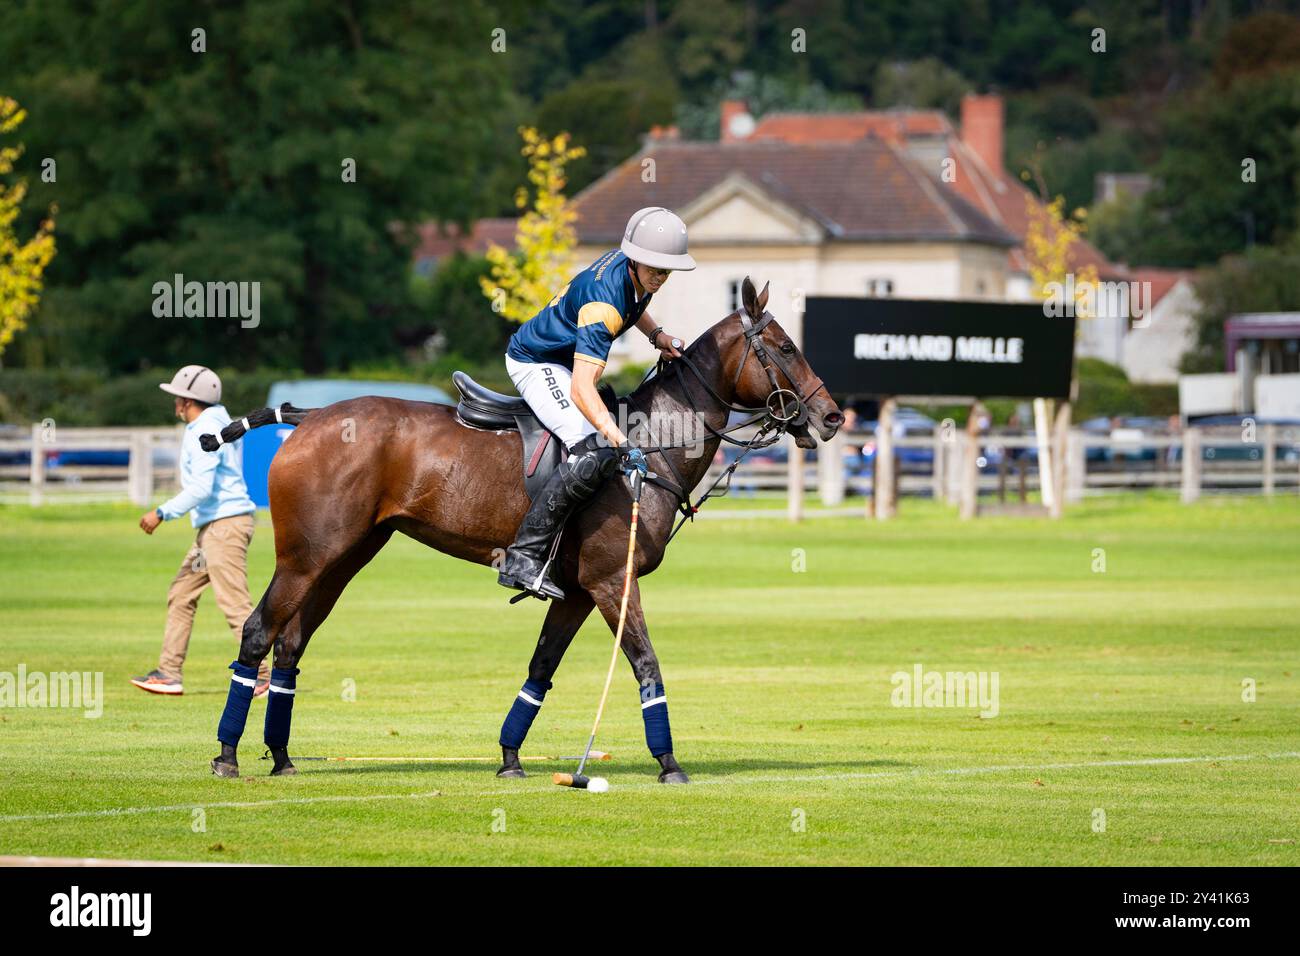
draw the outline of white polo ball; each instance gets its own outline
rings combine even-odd
[[[609,788],[609,784],[607,779],[602,777],[592,777],[589,781],[587,789],[591,792],[602,793],[607,792]]]

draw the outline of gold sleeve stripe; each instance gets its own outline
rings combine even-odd
[[[606,366],[606,361],[580,352],[575,352],[575,360],[581,360],[581,361],[597,365],[603,368]]]
[[[622,327],[623,322],[622,318],[616,309],[608,303],[602,302],[591,302],[582,306],[579,311],[578,322],[579,328],[603,322],[611,335],[617,335]]]

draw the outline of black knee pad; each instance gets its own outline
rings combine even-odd
[[[612,474],[618,465],[619,451],[601,440],[600,435],[591,435],[571,447],[569,459],[561,465],[566,479],[566,484],[572,491],[583,496],[591,496]]]

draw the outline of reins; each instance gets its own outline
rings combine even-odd
[[[826,386],[820,378],[816,387],[804,395],[780,385],[776,372],[778,368],[792,386],[797,384],[788,367],[776,354],[769,352],[761,339],[761,333],[774,318],[766,311],[757,323],[746,312],[739,312],[745,341],[745,351],[738,364],[732,392],[737,388],[751,349],[767,376],[771,389],[762,407],[736,405],[724,399],[710,383],[693,359],[685,353],[667,362],[661,358],[655,367],[655,377],[660,377],[666,365],[672,368],[682,389],[683,398],[711,436],[744,449],[692,506],[680,470],[665,453],[669,450],[697,446],[707,439],[645,446],[646,454],[659,453],[674,475],[676,485],[655,474],[648,475],[648,480],[674,495],[681,517],[665,543],[665,547],[688,520],[692,520],[706,500],[728,494],[732,477],[740,464],[752,451],[774,445],[788,429],[806,423],[809,414],[807,402]],[[751,417],[730,427],[715,429],[701,417],[688,389],[683,367],[689,370],[710,397],[729,412],[748,413]],[[758,432],[748,440],[732,438],[730,434],[758,423]],[[724,489],[715,495],[715,489],[725,481]]]

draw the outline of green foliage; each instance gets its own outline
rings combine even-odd
[[[1144,232],[1146,225],[1142,201],[1122,193],[1111,200],[1093,205],[1088,214],[1088,239],[1100,250],[1114,262],[1137,262],[1144,240]]]
[[[1101,416],[1167,416],[1178,412],[1177,385],[1142,385],[1131,383],[1123,369],[1096,358],[1082,358],[1077,361],[1079,392],[1074,409],[1074,419],[1081,420]]]
[[[1067,209],[1086,208],[1093,202],[1096,173],[1134,171],[1141,168],[1132,132],[1112,121],[1103,126],[1096,103],[1078,92],[1057,88],[1042,93],[1026,94],[1008,98],[1004,149],[1007,169],[1016,174],[1038,167],[1050,194],[1065,196]]]
[[[73,368],[49,369],[26,369],[0,368],[0,422],[23,425],[49,418],[68,426],[126,426],[165,425],[175,421],[172,397],[159,389],[159,383],[170,379],[172,371],[149,370],[127,375],[104,375],[93,370]],[[223,384],[223,403],[233,416],[265,405],[270,385],[276,381],[299,377],[300,373],[271,369],[243,371],[224,367],[217,369]]]
[[[1195,266],[1212,262],[1225,254],[1244,250],[1252,237],[1259,244],[1282,243],[1296,228],[1300,196],[1300,68],[1268,76],[1243,78],[1226,91],[1208,88],[1170,110],[1165,121],[1166,148],[1154,171],[1159,186],[1144,198],[1144,240],[1138,252],[1142,262],[1156,265]],[[1243,180],[1243,161],[1253,159],[1255,181]]]
[[[831,93],[818,82],[805,82],[766,75],[759,76],[748,72],[740,72],[730,79],[717,84],[711,94],[698,101],[678,105],[676,122],[684,139],[715,140],[719,138],[720,124],[720,105],[723,100],[734,99],[744,100],[755,118],[760,118],[768,112],[782,111],[821,112],[863,109],[861,98],[851,94]]]
[[[638,150],[643,136],[652,126],[668,124],[672,121],[676,92],[671,82],[655,82],[655,76],[638,75],[632,78],[601,80],[580,79],[543,99],[537,109],[535,125],[541,130],[571,132],[574,144],[586,148],[586,155],[573,160],[567,167],[568,193],[572,195]]]
[[[478,4],[369,5],[326,12],[308,0],[209,5],[196,17],[192,4],[178,0],[84,6],[71,0],[47,0],[7,12],[0,36],[0,84],[29,109],[26,161],[33,209],[60,204],[62,252],[47,275],[50,296],[34,326],[45,340],[35,354],[127,372],[146,364],[290,362],[315,371],[392,351],[394,328],[412,316],[405,282],[410,254],[391,224],[430,218],[467,222],[492,205],[479,172],[511,151],[490,121],[504,107],[506,74],[487,51],[494,16]],[[227,318],[155,318],[151,286],[177,273],[193,280],[261,282],[261,325],[250,330]],[[41,183],[34,165],[44,156],[58,159],[58,182]],[[206,30],[206,53],[191,50],[191,30]],[[343,182],[344,160],[356,160],[356,182]]]
[[[515,326],[493,310],[480,289],[480,278],[489,275],[489,264],[485,258],[457,253],[440,262],[431,278],[413,280],[415,301],[424,320],[422,328],[425,334],[441,334],[440,348],[446,353],[457,353],[474,362],[493,360],[499,361]]]
[[[971,84],[957,72],[933,57],[927,57],[917,61],[882,63],[877,71],[873,91],[873,103],[876,108],[940,109],[951,116],[959,116],[961,97],[971,90]]]

